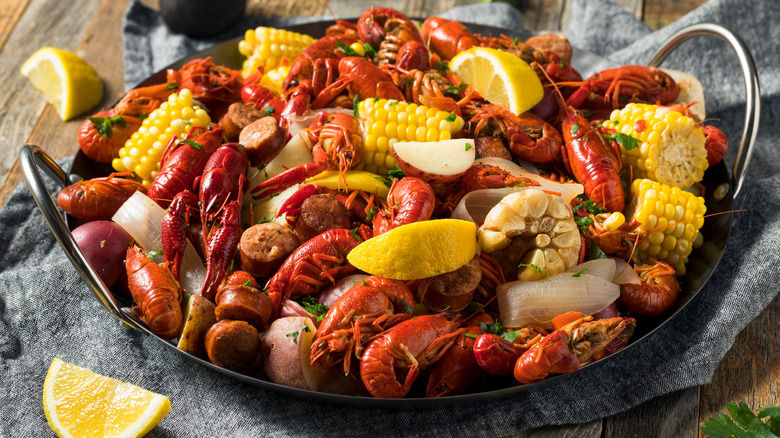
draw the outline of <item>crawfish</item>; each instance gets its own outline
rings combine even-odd
[[[387,203],[388,207],[377,212],[373,219],[374,237],[392,229],[405,224],[421,221],[430,220],[435,206],[435,197],[432,187],[424,181],[415,177],[406,177],[394,180],[387,197]]]
[[[323,89],[311,103],[310,107],[314,109],[326,107],[332,101],[345,89],[349,92],[350,103],[356,95],[359,100],[378,97],[403,101],[404,96],[400,89],[396,86],[390,75],[369,61],[361,57],[349,56],[341,59],[338,64],[339,79]]]
[[[479,312],[464,324],[463,331],[455,338],[454,345],[446,351],[434,366],[428,379],[426,391],[426,397],[437,397],[462,394],[467,389],[484,374],[477,362],[474,349],[476,338],[484,333],[482,324],[492,324],[496,321],[484,312]]]
[[[470,166],[463,175],[456,189],[446,194],[443,207],[447,210],[454,209],[464,196],[470,192],[477,190],[488,189],[493,189],[518,186],[527,187],[540,186],[539,182],[529,178],[516,176],[510,172],[500,167],[484,164]]]
[[[494,333],[485,333],[479,336],[476,340],[473,349],[476,361],[483,370],[489,374],[494,375],[507,375],[511,373],[517,361],[523,353],[541,340],[548,332],[542,328],[534,325],[528,325],[518,330],[515,340],[511,342],[507,339]]]
[[[280,309],[281,303],[285,300],[315,293],[328,282],[334,283],[337,279],[355,271],[354,267],[347,262],[346,257],[349,252],[361,242],[350,230],[342,229],[331,229],[316,236],[299,247],[284,261],[279,269],[266,285],[270,296],[274,301],[276,310]]]
[[[404,14],[394,9],[383,7],[375,7],[366,10],[362,13],[357,22],[357,31],[360,41],[371,45],[376,49],[382,50],[382,43],[386,41],[386,45],[397,45],[399,48],[405,41],[414,40],[423,42],[422,37],[413,22]],[[392,47],[387,47],[386,51],[392,51]]]
[[[335,82],[338,76],[338,61],[345,56],[344,52],[338,49],[340,44],[350,45],[357,40],[347,35],[339,35],[337,36],[326,36],[317,40],[296,57],[283,84],[283,93],[286,103],[281,115],[284,123],[289,123],[293,117],[300,115],[308,110],[310,101],[315,97],[327,86]]]
[[[194,140],[175,143],[175,136],[163,152],[159,171],[152,182],[148,190],[148,196],[154,200],[165,209],[169,205],[174,196],[186,189],[191,189],[196,178],[200,176],[209,158],[221,145],[222,131],[221,127],[217,126],[198,135]],[[198,128],[192,128],[184,140],[189,140]]]
[[[574,371],[585,365],[602,358],[619,350],[625,346],[633,333],[636,322],[633,318],[616,317],[594,321],[592,317],[586,317],[575,321],[547,335],[520,356],[515,365],[514,376],[520,383],[532,383],[543,379],[550,374],[560,374]]]
[[[474,138],[478,138],[480,134],[497,137],[507,142],[509,151],[518,158],[535,163],[547,163],[555,160],[560,157],[563,140],[559,131],[550,124],[529,112],[517,115],[503,107],[490,104],[482,104],[478,107],[474,106],[466,106],[470,118],[469,125],[473,127]]]
[[[342,361],[345,375],[349,373],[352,354],[360,358],[363,344],[377,334],[412,316],[414,301],[413,295],[403,282],[372,275],[357,283],[349,289],[330,307],[318,329],[312,344],[311,355],[311,363],[316,366],[331,367]]]
[[[633,270],[639,275],[642,284],[635,284],[629,283],[620,285],[620,302],[630,311],[642,316],[656,316],[668,311],[677,299],[680,289],[675,276],[675,270],[669,264],[649,258],[645,264],[634,266]]]
[[[451,60],[457,53],[480,45],[478,38],[461,23],[454,20],[448,20],[437,17],[429,17],[424,21],[421,32],[424,41],[427,45],[429,50],[439,56],[444,60]]]
[[[157,264],[148,258],[138,246],[128,248],[126,259],[126,270],[128,278],[128,285],[134,300],[137,304],[136,310],[152,332],[165,339],[175,338],[181,331],[183,318],[180,305],[182,294],[179,284],[173,277],[166,263]]]
[[[359,162],[362,154],[364,142],[361,130],[360,121],[351,115],[340,113],[333,113],[329,115],[323,111],[318,116],[310,129],[311,136],[315,138],[316,143],[312,151],[314,162],[302,164],[287,170],[261,183],[252,190],[253,198],[258,199],[278,193],[291,186],[301,182],[328,169],[339,169],[341,183],[346,188],[346,183],[343,178],[345,172]]]
[[[625,205],[625,194],[619,174],[622,166],[620,159],[620,153],[615,149],[609,146],[599,132],[593,128],[581,112],[565,103],[557,85],[553,84],[561,107],[562,119],[562,130],[565,146],[563,150],[562,157],[568,171],[577,181],[583,185],[585,194],[598,205],[611,212],[622,211]]]
[[[207,105],[219,102],[230,103],[240,100],[243,81],[240,71],[214,64],[210,57],[195,59],[184,64],[179,71],[168,69],[167,78],[169,83],[178,84],[180,88],[186,88],[192,91],[193,97],[202,101]],[[216,121],[220,117],[215,117]]]
[[[222,145],[210,156],[203,169],[202,176],[196,178],[195,185],[199,187],[199,199],[201,207],[201,219],[206,230],[206,223],[211,220],[219,209],[228,201],[237,200],[240,208],[244,191],[248,183],[245,175],[249,165],[248,155],[244,147],[237,143],[228,143]]]
[[[68,186],[59,192],[57,199],[59,206],[69,215],[90,221],[95,220],[109,220],[127,199],[137,191],[146,194],[146,188],[140,183],[131,179],[121,178],[121,176],[130,176],[131,172],[124,172],[118,173],[114,172],[107,176],[78,182]]]
[[[612,110],[622,108],[629,103],[647,103],[663,105],[673,102],[679,94],[679,85],[666,73],[659,68],[635,65],[630,65],[600,71],[589,78],[568,98],[566,104],[574,108],[587,107],[594,111],[594,118],[607,119]]]
[[[464,329],[457,329],[459,317],[455,314],[439,313],[441,314],[423,315],[402,322],[383,332],[366,347],[360,365],[361,378],[366,388],[376,398],[402,398],[409,392],[420,371],[429,368],[438,361],[455,342],[456,338],[462,333]]]
[[[237,201],[231,201],[221,209],[219,228],[209,233],[206,238],[206,265],[207,269],[206,276],[201,293],[204,297],[212,301],[232,262],[235,257],[243,230],[240,223],[241,217],[241,210]]]
[[[178,282],[180,279],[180,271],[187,245],[187,241],[190,228],[190,224],[194,222],[190,218],[198,212],[197,197],[189,190],[184,190],[176,195],[168,208],[167,208],[161,224],[161,237],[163,254],[164,260],[170,264],[171,270],[174,277]]]
[[[94,114],[82,123],[79,130],[78,140],[80,148],[89,158],[102,163],[109,163],[118,156],[119,151],[130,137],[141,125],[142,121],[141,117],[145,117],[164,102],[173,91],[167,83],[134,89],[129,92],[111,109]]]
[[[599,213],[586,216],[590,219],[586,235],[586,239],[595,244],[607,255],[612,255],[628,251],[644,239],[647,234],[638,230],[640,224],[635,218],[629,223],[624,223],[615,230],[609,230],[604,226],[604,222],[612,213]]]

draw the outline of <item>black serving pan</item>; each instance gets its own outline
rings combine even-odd
[[[180,354],[206,367],[264,389],[310,400],[364,407],[383,407],[400,409],[438,407],[501,399],[548,385],[557,385],[579,372],[560,375],[535,383],[523,385],[509,383],[505,380],[490,383],[479,392],[464,395],[436,398],[411,397],[402,399],[378,399],[321,393],[282,386],[269,381],[220,368],[200,358],[177,349],[174,343],[155,336],[129,307],[129,303],[119,301],[102,282],[79,249],[69,231],[80,223],[72,218],[63,220],[44,184],[39,171],[41,165],[46,172],[64,186],[74,181],[108,175],[112,170],[109,165],[95,163],[81,152],[77,153],[69,173],[63,170],[36,145],[26,144],[20,150],[20,160],[24,175],[38,205],[56,238],[85,282],[107,309],[124,324],[151,336],[170,349],[171,354]],[[743,42],[729,30],[715,24],[699,24],[682,29],[667,40],[649,62],[650,66],[658,66],[679,43],[693,36],[708,35],[719,37],[729,43],[736,55],[744,77],[746,94],[745,118],[734,170],[730,173],[723,162],[707,170],[702,182],[707,189],[706,202],[708,214],[731,211],[734,198],[738,195],[752,151],[758,129],[760,102],[758,79],[752,57]],[[634,336],[626,348],[586,367],[593,367],[610,360],[618,360],[623,352],[639,344],[650,333],[660,327],[672,318],[696,296],[715,270],[724,252],[732,224],[732,213],[709,216],[701,229],[705,244],[691,253],[685,277],[681,281],[682,290],[679,298],[672,309],[660,317],[640,319]],[[238,38],[187,57],[171,65],[170,68],[178,68],[191,59],[211,56],[215,63],[239,69],[243,58],[237,50]],[[585,76],[616,65],[610,61],[583,50],[574,49],[572,65]],[[318,22],[288,27],[288,29],[317,37],[323,35],[325,30],[333,22]],[[530,36],[513,31],[478,25],[469,25],[470,30],[485,35],[505,35],[525,39]],[[165,82],[165,70],[161,70],[141,83],[138,87]]]

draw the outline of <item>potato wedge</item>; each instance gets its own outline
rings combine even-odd
[[[211,326],[216,323],[215,310],[215,305],[210,301],[199,294],[191,294],[184,309],[184,326],[177,347],[186,352],[200,356],[205,356],[205,347],[204,342],[206,333]]]

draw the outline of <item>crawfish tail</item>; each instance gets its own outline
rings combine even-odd
[[[142,320],[150,327],[151,331],[161,337],[168,339],[175,338],[180,332],[183,319],[180,304],[182,294],[179,284],[173,277],[166,265],[158,265],[148,258],[139,247],[128,248],[126,266],[128,278],[128,285],[134,300],[138,305]]]

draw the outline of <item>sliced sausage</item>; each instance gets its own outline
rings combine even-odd
[[[213,325],[206,333],[205,342],[206,353],[212,363],[218,366],[235,371],[244,371],[257,360],[260,350],[260,337],[258,331],[245,321],[227,320],[222,320]]]
[[[474,292],[482,278],[482,274],[479,264],[478,257],[475,257],[465,265],[454,271],[436,276],[423,279],[418,288],[418,293],[421,297],[421,302],[434,312],[458,312],[466,308],[472,300]]]
[[[271,116],[267,116],[254,121],[242,129],[239,138],[239,143],[244,146],[248,154],[251,165],[257,167],[263,167],[277,155],[284,145],[287,135],[286,130],[279,126],[275,118]]]
[[[263,331],[267,328],[269,320],[273,312],[274,304],[273,300],[259,290],[251,286],[239,285],[229,285],[221,287],[215,297],[216,308],[215,313],[217,321],[226,320],[239,320],[247,322],[259,331]]]
[[[239,249],[241,269],[259,277],[270,277],[281,264],[299,245],[299,239],[294,231],[274,222],[254,225],[243,232],[240,240]]]
[[[265,112],[261,109],[239,102],[235,102],[230,105],[224,116],[220,119],[219,123],[223,129],[223,136],[224,142],[234,142],[238,141],[241,131],[247,126],[256,120],[266,116]]]
[[[331,229],[349,229],[350,225],[350,215],[344,204],[331,195],[327,194],[316,194],[305,199],[301,206],[300,211],[299,218],[295,228],[295,231],[302,243],[322,233]]]

